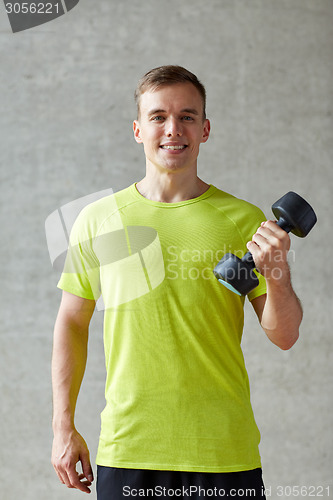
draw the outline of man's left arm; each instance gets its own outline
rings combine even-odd
[[[303,316],[301,304],[292,287],[289,267],[287,257],[290,246],[290,239],[288,234],[273,221],[265,221],[260,226],[250,242],[247,245],[248,250],[252,253],[258,271],[265,277],[267,286],[267,293],[252,300],[252,304],[259,319],[261,325],[269,339],[275,344],[283,350],[287,350],[291,348],[297,340],[299,336],[299,327]]]

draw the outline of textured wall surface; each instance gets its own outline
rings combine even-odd
[[[160,64],[180,64],[195,72],[207,87],[212,132],[208,143],[202,146],[199,162],[199,175],[208,182],[260,206],[270,216],[270,204],[290,189],[300,193],[315,207],[319,223],[305,241],[292,237],[291,265],[294,285],[305,310],[300,339],[290,352],[282,352],[266,339],[248,305],[243,345],[250,378],[254,411],[262,434],[261,451],[265,482],[271,499],[290,498],[290,491],[276,488],[289,486],[324,487],[323,496],[333,495],[332,470],[332,312],[330,255],[333,242],[329,214],[332,209],[333,97],[333,0],[188,0],[98,1],[81,0],[71,12],[49,23],[13,35],[2,4],[0,8],[1,76],[0,154],[1,205],[1,301],[0,334],[1,445],[0,449],[1,499],[64,500],[84,495],[61,486],[49,462],[52,442],[50,368],[53,328],[61,293],[56,287],[58,274],[51,268],[43,225],[48,215],[69,201],[106,188],[121,189],[144,176],[144,155],[132,136],[132,120],[136,117],[132,94],[140,75]],[[77,427],[87,440],[94,461],[99,433],[99,414],[104,404],[104,365],[102,339],[102,313],[97,312],[92,321],[88,364],[77,408]]]

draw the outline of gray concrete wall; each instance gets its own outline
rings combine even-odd
[[[261,451],[265,482],[272,499],[290,498],[289,490],[277,490],[277,486],[324,487],[323,497],[332,496],[332,334],[331,263],[332,235],[330,219],[332,207],[333,99],[333,0],[195,0],[93,1],[83,0],[68,14],[36,28],[13,34],[4,10],[0,8],[1,76],[0,154],[1,174],[1,310],[0,323],[1,445],[0,449],[1,497],[5,500],[55,500],[76,498],[83,494],[66,489],[58,481],[50,464],[51,420],[50,363],[53,327],[61,292],[56,289],[57,273],[51,268],[44,231],[45,217],[65,203],[108,186],[118,191],[144,175],[144,156],[141,148],[133,141],[131,129],[135,111],[132,95],[138,78],[150,68],[163,64],[180,64],[197,73],[207,87],[212,133],[200,156],[200,175],[208,182],[259,205],[270,216],[270,204],[287,191],[296,190],[315,207],[319,223],[305,241],[291,237],[295,256],[292,260],[293,282],[305,309],[300,340],[290,352],[279,351],[264,336],[249,306],[247,312],[244,347],[257,422],[262,432]],[[77,426],[87,441],[94,461],[99,431],[99,413],[103,407],[104,366],[101,329],[102,313],[93,318],[88,365],[77,409]],[[312,498],[310,489],[304,498]]]

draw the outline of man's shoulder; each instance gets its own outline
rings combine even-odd
[[[216,190],[210,201],[216,208],[224,212],[229,215],[234,214],[239,216],[241,214],[252,217],[253,216],[257,217],[257,216],[261,217],[263,214],[260,208],[248,201],[231,194],[220,189],[216,187]]]
[[[122,227],[120,215],[120,211],[130,204],[135,203],[135,199],[131,194],[132,190],[132,186],[128,187],[103,197],[86,205],[80,212],[77,217],[74,224],[74,231],[82,234],[90,238],[97,235],[104,223],[108,220],[113,221],[114,228]]]
[[[83,208],[79,214],[80,218],[91,219],[99,220],[100,221],[124,208],[125,206],[136,202],[135,198],[131,195],[132,191],[132,186],[130,186],[103,197],[93,202],[88,204]]]
[[[135,202],[135,200],[131,194],[132,192],[132,185],[121,190],[114,192],[95,201],[86,205],[81,212],[87,217],[103,217],[104,214],[109,215],[125,206],[130,203]]]

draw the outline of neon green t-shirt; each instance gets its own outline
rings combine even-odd
[[[213,274],[214,267],[226,252],[232,252],[241,257],[247,250],[246,245],[265,217],[258,208],[211,186],[201,197],[176,203],[165,203],[148,200],[141,196],[134,185],[89,205],[78,216],[71,233],[71,246],[58,287],[86,299],[98,299],[101,294],[104,303],[96,302],[104,311],[104,339],[107,376],[105,393],[106,405],[101,416],[101,431],[97,459],[99,465],[123,468],[220,472],[249,470],[260,467],[259,443],[260,435],[252,411],[248,378],[240,345],[244,319],[243,308],[245,299],[231,292],[218,282]],[[266,292],[265,279],[259,275],[260,285],[247,296],[250,300]]]

